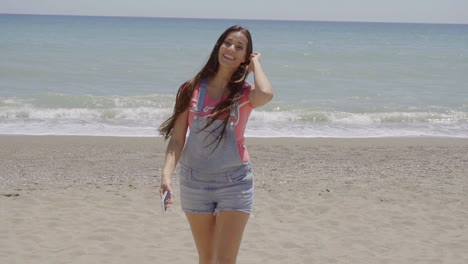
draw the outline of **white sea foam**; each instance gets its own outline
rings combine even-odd
[[[403,125],[399,124],[363,125],[351,125],[326,123],[318,124],[278,123],[267,123],[251,121],[248,125],[245,134],[248,137],[329,137],[352,138],[385,137],[407,137],[418,136],[443,137],[468,138],[468,124],[463,124],[452,125],[446,124],[417,124]],[[48,120],[33,120],[35,119],[22,122],[2,121],[0,124],[0,134],[29,135],[82,135],[105,136],[125,136],[148,137],[158,136],[157,129],[162,122],[158,120],[117,122],[113,121],[105,121],[61,120],[54,119]]]
[[[66,102],[61,104],[76,105],[86,105],[91,108],[66,107],[40,107],[43,103],[44,96],[39,96],[27,99],[9,98],[0,98],[3,106],[0,107],[0,134],[42,134],[136,136],[155,136],[157,127],[167,118],[171,115],[173,97],[152,95],[135,97],[113,96],[105,97],[87,96],[81,97],[77,100],[69,100],[74,96],[54,95],[49,94],[46,98],[54,98],[51,104],[56,105],[56,97],[63,97],[72,103]],[[396,136],[431,136],[468,137],[468,112],[449,110],[443,108],[432,107],[430,111],[416,111],[421,109],[413,107],[411,112],[386,112],[356,113],[319,109],[309,109],[299,106],[284,105],[276,103],[272,107],[254,110],[250,118],[246,133],[247,136],[275,137],[373,137]]]
[[[468,137],[468,125],[466,113],[458,112],[449,114],[431,113],[385,113],[357,114],[338,112],[328,112],[322,111],[315,113],[254,111],[249,122],[246,132],[246,136],[277,137],[375,137],[398,136],[434,136],[457,137]],[[20,109],[0,109],[0,134],[23,134],[92,135],[125,136],[155,136],[157,127],[172,113],[172,109],[168,108],[161,109],[144,107],[130,108],[88,109],[39,109],[24,107]]]

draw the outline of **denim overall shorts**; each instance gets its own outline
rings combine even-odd
[[[180,196],[182,208],[185,212],[215,214],[222,210],[228,210],[241,211],[252,214],[252,208],[254,192],[253,177],[250,161],[245,163],[241,160],[236,141],[235,126],[238,115],[238,106],[230,114],[230,120],[226,128],[225,133],[219,144],[217,137],[222,130],[223,120],[216,120],[208,128],[202,129],[210,119],[196,114],[202,111],[207,89],[207,81],[203,80],[201,84],[194,117],[180,162]]]

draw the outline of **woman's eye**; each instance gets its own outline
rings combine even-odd
[[[242,50],[244,48],[242,46],[238,46],[236,47],[238,50]]]

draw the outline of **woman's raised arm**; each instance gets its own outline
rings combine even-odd
[[[261,53],[253,52],[250,58],[250,63],[248,67],[248,71],[254,73],[254,85],[251,90],[249,96],[249,100],[253,107],[259,107],[264,105],[273,99],[274,94],[273,91],[272,86],[262,68],[259,60],[261,56]]]

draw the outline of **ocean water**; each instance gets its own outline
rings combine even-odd
[[[0,134],[60,135],[158,136],[157,127],[171,114],[176,92],[180,85],[199,71],[210,53],[217,38],[229,25],[240,24],[249,28],[253,37],[254,50],[262,53],[262,65],[274,87],[275,97],[271,103],[254,111],[247,127],[246,136],[274,137],[343,137],[347,138],[428,136],[468,138],[468,25],[368,23],[236,20],[58,16],[12,15],[0,15]],[[254,83],[251,75],[247,81]]]

